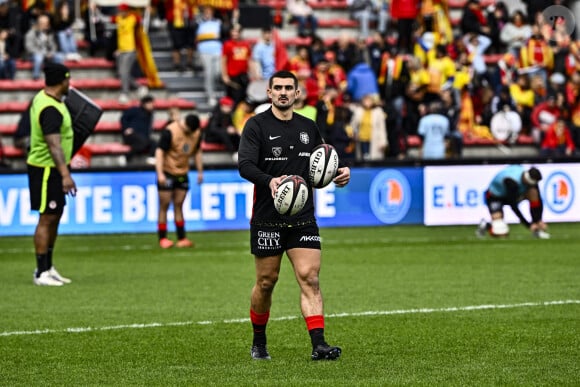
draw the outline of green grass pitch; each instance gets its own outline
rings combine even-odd
[[[249,386],[355,386],[414,385],[434,386],[529,385],[580,385],[580,224],[551,224],[551,240],[535,240],[520,226],[513,225],[509,239],[475,238],[474,227],[434,227],[410,226],[322,229],[323,255],[321,282],[325,303],[327,341],[343,348],[343,356],[335,362],[311,362],[309,337],[299,310],[299,292],[288,261],[284,260],[267,331],[272,362],[250,360],[249,294],[255,278],[247,231],[188,233],[197,243],[196,249],[159,249],[154,234],[59,236],[54,262],[62,274],[73,278],[73,283],[60,288],[33,287],[32,274],[35,265],[31,237],[0,237],[0,386],[62,385]]]

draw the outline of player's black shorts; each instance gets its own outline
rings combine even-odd
[[[28,165],[27,167],[28,173],[30,198],[31,210],[37,210],[42,214],[57,214],[62,212],[66,203],[65,193],[63,192],[62,177],[56,168],[46,167],[39,167]]]
[[[179,189],[186,190],[186,192],[189,188],[189,178],[187,174],[183,175],[173,175],[165,172],[166,180],[166,185],[161,185],[157,181],[157,186],[159,191],[171,191]]]
[[[485,195],[486,201],[487,206],[490,213],[490,214],[499,212],[503,212],[503,206],[508,204],[509,203],[505,203],[503,199],[493,196],[487,191]]]
[[[250,229],[251,239],[251,250],[252,254],[259,257],[263,257],[279,255],[288,249],[299,248],[321,249],[321,240],[318,227],[315,222],[304,226],[286,227],[278,227],[251,225]]]

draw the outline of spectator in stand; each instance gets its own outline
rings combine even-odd
[[[471,64],[474,74],[474,78],[477,78],[478,85],[483,79],[488,79],[487,65],[486,64],[484,54],[491,44],[491,39],[484,35],[476,35],[471,33],[464,36],[464,42],[471,60]]]
[[[443,109],[441,102],[437,101],[432,101],[426,109],[426,113],[419,121],[418,133],[422,140],[421,159],[444,159],[446,156],[447,140],[450,133],[450,123],[448,117],[442,113]]]
[[[526,4],[528,20],[527,20],[529,24],[534,24],[536,21],[538,13],[542,13],[548,7],[553,5],[557,2],[553,0],[522,0],[522,2]]]
[[[384,111],[376,102],[377,94],[366,94],[361,99],[360,104],[357,104],[352,108],[353,114],[350,122],[354,131],[357,144],[357,159],[366,161],[375,160],[382,160],[385,158],[388,144],[387,137],[386,119]]]
[[[14,79],[16,71],[16,60],[14,54],[17,50],[15,46],[16,42],[13,35],[11,35],[7,29],[0,29],[0,79]]]
[[[310,58],[310,53],[307,45],[299,45],[296,49],[296,54],[289,59],[288,69],[298,77],[299,73],[307,71],[311,74],[312,68]]]
[[[241,134],[246,123],[248,119],[255,115],[254,108],[255,110],[255,104],[251,101],[247,99],[240,101],[236,106],[232,118],[232,122],[238,133]]]
[[[429,76],[429,83],[425,97],[427,102],[440,99],[440,94],[442,87],[448,83],[452,85],[456,74],[456,67],[455,63],[448,54],[445,45],[440,44],[435,47],[435,57],[429,60],[427,65],[427,69]]]
[[[354,137],[354,132],[350,123],[352,112],[347,106],[336,106],[334,114],[334,120],[328,129],[328,137],[325,138],[329,143],[335,147],[339,156],[339,160],[346,165],[349,166],[354,163],[356,154],[356,141]]]
[[[344,31],[338,36],[337,40],[330,45],[330,50],[334,52],[335,56],[336,63],[340,65],[344,70],[345,72],[349,72],[356,63],[355,61],[360,57],[360,53],[354,40],[348,32]]]
[[[182,72],[187,68],[193,70],[193,58],[195,42],[196,26],[194,8],[193,4],[188,1],[174,0],[165,0],[165,17],[172,45],[172,60],[175,70]],[[185,53],[185,65],[182,56],[183,50]]]
[[[371,22],[377,22],[377,31],[382,34],[385,34],[389,15],[389,8],[388,1],[384,0],[347,0],[347,3],[351,19],[358,21],[360,29],[359,34],[359,38],[365,40],[369,37],[370,27]]]
[[[205,131],[205,136],[204,140],[209,143],[223,144],[228,152],[232,152],[233,154],[238,151],[240,135],[233,124],[233,120],[234,100],[227,96],[220,98],[219,103],[211,113]]]
[[[405,104],[406,108],[406,118],[404,123],[405,133],[408,134],[415,134],[419,119],[418,109],[419,105],[423,103],[430,83],[430,76],[426,69],[422,66],[419,58],[415,57],[409,57],[407,60],[409,71],[409,81],[406,86],[405,94],[406,98]]]
[[[38,17],[35,25],[26,33],[25,40],[25,48],[33,63],[32,77],[35,81],[40,78],[42,66],[45,62],[64,63],[64,55],[58,51],[58,47],[55,38],[54,34],[51,30],[50,19],[48,15],[45,14]]]
[[[566,81],[565,87],[566,103],[570,106],[574,106],[580,97],[580,72],[575,71],[571,74]]]
[[[570,130],[563,119],[559,118],[552,124],[548,128],[541,143],[541,147],[540,152],[543,157],[553,157],[572,156],[575,152],[575,145]]]
[[[321,58],[323,58],[327,50],[327,48],[323,40],[320,36],[316,35],[311,38],[311,43],[309,46],[309,56],[311,63],[311,69],[318,63]]]
[[[138,94],[142,96],[148,92],[145,87],[140,87],[133,75],[132,70],[137,58],[137,44],[136,37],[138,29],[141,28],[141,17],[136,13],[131,11],[130,7],[125,3],[121,3],[118,7],[118,13],[113,19],[117,28],[117,32],[116,49],[114,53],[118,75],[121,81],[121,93],[119,97],[119,102],[125,104],[129,102],[129,93],[133,90],[138,90]]]
[[[376,31],[371,34],[371,39],[367,46],[367,54],[369,61],[369,63],[375,74],[378,77],[380,73],[383,56],[385,53],[389,52],[389,48],[384,37],[377,31]]]
[[[487,21],[490,28],[490,33],[489,37],[491,40],[491,52],[496,53],[504,53],[506,50],[506,46],[502,41],[500,36],[503,29],[509,21],[509,11],[505,3],[501,1],[497,1],[494,6],[493,4],[488,7]]]
[[[421,0],[391,0],[390,9],[391,17],[396,24],[399,38],[397,42],[398,44],[398,51],[403,54],[408,54],[413,52],[413,26],[419,15]]]
[[[577,97],[576,100],[569,104],[570,108],[570,119],[569,128],[571,132],[571,135],[575,144],[575,148],[578,149],[580,148],[580,97]]]
[[[86,8],[83,14],[84,22],[84,38],[89,44],[89,48],[88,53],[90,57],[95,57],[100,50],[106,51],[107,46],[106,31],[106,23],[109,18],[101,11],[101,7],[97,5],[96,0],[89,0]],[[108,43],[109,47],[112,44]]]
[[[47,6],[46,0],[36,0],[29,5],[27,3],[27,9],[22,13],[22,17],[20,19],[20,31],[23,33],[30,30],[37,22],[38,16],[47,14],[46,15],[50,14],[50,10]]]
[[[271,27],[264,27],[262,31],[261,39],[253,46],[250,64],[250,75],[251,80],[268,80],[273,75],[276,70],[275,55],[275,48],[272,36],[272,31]]]
[[[347,84],[346,91],[350,96],[353,102],[358,103],[362,103],[363,98],[369,95],[373,96],[375,102],[380,100],[377,77],[376,76],[369,65],[364,60],[359,59],[358,63],[347,73]]]
[[[503,43],[507,45],[507,51],[517,57],[519,56],[521,48],[523,47],[532,34],[532,26],[526,23],[526,19],[524,14],[521,10],[517,10],[513,13],[511,21],[506,24],[500,33],[500,38]]]
[[[532,132],[532,136],[537,144],[541,143],[548,128],[563,116],[565,108],[564,103],[564,96],[560,93],[555,94],[549,94],[546,101],[536,104],[533,109],[531,114]]]
[[[552,71],[554,64],[554,58],[553,51],[549,44],[541,33],[539,25],[532,25],[532,35],[522,47],[520,51],[520,69],[527,72],[531,75],[534,74],[539,74],[545,83],[547,80],[548,73]]]
[[[380,96],[385,104],[384,108],[387,116],[387,120],[389,151],[388,157],[401,157],[404,152],[403,146],[404,142],[403,129],[403,124],[405,116],[405,91],[410,80],[410,73],[405,56],[399,55],[395,52],[396,48],[392,45],[389,52],[383,53],[377,74],[377,80],[379,87]]]
[[[198,23],[196,40],[197,42],[197,49],[203,62],[204,74],[204,83],[205,89],[208,99],[208,105],[212,107],[217,103],[216,81],[221,78],[222,58],[222,51],[223,47],[222,40],[222,24],[221,20],[214,17],[214,8],[210,6],[204,6],[202,9],[202,16]]]
[[[332,84],[336,86],[338,90],[339,94],[339,98],[336,102],[341,103],[343,93],[344,93],[347,87],[347,75],[345,69],[337,62],[335,53],[331,50],[327,50],[325,54],[325,58],[329,64],[328,73],[332,81]]]
[[[510,94],[515,104],[516,110],[522,119],[522,130],[524,134],[531,134],[531,125],[530,116],[535,103],[534,93],[530,86],[530,80],[528,74],[518,74],[517,83],[509,85]]]
[[[325,139],[329,138],[335,121],[338,95],[339,95],[337,88],[329,85],[325,87],[320,97],[316,102],[315,106],[316,110],[316,122],[322,137]]]
[[[306,80],[305,85],[307,95],[307,99],[306,103],[310,105],[315,106],[324,93],[327,88],[330,87],[338,90],[339,86],[329,72],[330,68],[330,63],[326,57],[322,57],[316,65],[310,77]]]
[[[21,16],[19,8],[10,4],[9,0],[0,0],[0,39],[2,47],[0,49],[0,79],[14,79],[16,71],[16,59],[20,57],[22,40],[22,36],[20,28],[20,20]]]
[[[485,35],[490,36],[491,32],[491,29],[489,25],[485,11],[481,6],[479,0],[468,0],[464,8],[460,23],[460,29],[463,34],[474,33],[477,35]]]
[[[459,104],[456,98],[456,93],[452,87],[447,87],[442,90],[441,94],[442,108],[441,112],[448,118],[450,125],[450,132],[448,139],[447,156],[450,158],[460,158],[462,154],[463,142],[463,137],[457,126],[459,118],[460,108]]]
[[[555,93],[560,92],[566,95],[566,77],[561,73],[556,72],[549,76],[547,88],[547,93]],[[568,100],[566,97],[566,103]]]
[[[496,89],[502,86],[509,86],[512,84],[517,82],[518,72],[518,66],[516,56],[511,53],[505,53],[502,57],[497,63],[498,69],[497,69],[499,81],[496,81],[494,85]]]
[[[316,34],[318,26],[318,20],[313,10],[306,0],[287,0],[286,5],[290,18],[289,23],[297,22],[298,34],[301,37],[312,36]]]
[[[123,139],[123,143],[130,146],[131,150],[126,157],[128,162],[131,162],[136,155],[145,155],[150,157],[146,161],[151,164],[154,163],[154,156],[156,144],[152,137],[154,113],[154,98],[148,95],[142,98],[139,105],[126,109],[122,114],[120,120]]]
[[[78,61],[82,58],[78,51],[75,35],[72,27],[75,21],[75,17],[71,10],[68,0],[60,0],[57,4],[54,16],[54,28],[57,37],[60,50],[65,56],[65,60]]]
[[[249,76],[251,55],[252,49],[250,45],[247,41],[241,39],[242,31],[241,25],[235,23],[230,32],[230,39],[226,40],[223,45],[222,51],[221,68],[222,80],[226,87],[226,95],[233,99],[236,106],[246,98],[246,91],[249,84]]]
[[[460,91],[460,104],[461,108],[459,113],[458,124],[458,130],[462,135],[464,140],[492,140],[493,137],[488,126],[482,125],[482,118],[475,106],[474,99],[467,86]]]

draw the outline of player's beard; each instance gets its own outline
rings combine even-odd
[[[281,111],[286,111],[292,108],[295,102],[295,100],[291,101],[292,100],[288,99],[289,103],[287,104],[280,104],[276,102],[274,102],[272,103],[274,107]]]

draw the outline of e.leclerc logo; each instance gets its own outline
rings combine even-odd
[[[398,222],[404,218],[410,207],[412,197],[409,182],[403,174],[395,170],[386,170],[379,173],[372,181],[369,192],[369,200],[371,208],[375,216],[381,221],[386,224],[393,224]]]
[[[559,214],[566,212],[571,206],[574,200],[574,186],[572,180],[565,172],[557,171],[549,175],[544,184],[542,196],[545,204],[547,205],[552,212]]]

